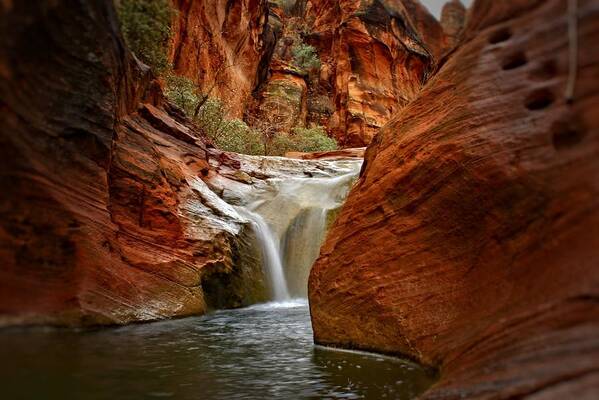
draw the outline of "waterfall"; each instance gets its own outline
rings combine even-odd
[[[248,195],[245,207],[238,207],[240,214],[250,221],[261,250],[264,267],[269,283],[273,300],[279,301],[295,297],[307,297],[307,284],[310,268],[318,256],[328,226],[344,202],[352,183],[358,175],[361,165],[361,160],[319,161],[327,167],[327,172],[317,176],[285,176],[268,179],[264,187],[259,188]]]
[[[250,220],[257,240],[260,244],[264,267],[267,273],[273,300],[278,301],[288,300],[290,297],[284,274],[278,241],[263,217],[256,213],[243,208],[238,208],[241,215]]]

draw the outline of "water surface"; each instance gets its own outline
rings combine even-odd
[[[320,348],[313,345],[308,308],[305,301],[290,301],[283,303],[270,303],[237,310],[219,311],[205,316],[117,328],[81,332],[43,329],[21,330],[0,332],[2,362],[0,368],[3,398],[10,399],[143,399],[162,398],[210,400],[222,399],[411,399],[430,385],[432,379],[416,365],[393,358]]]

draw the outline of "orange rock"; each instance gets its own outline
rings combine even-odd
[[[289,65],[278,60],[273,60],[270,66],[270,76],[260,93],[257,100],[258,104],[258,109],[254,111],[255,117],[249,119],[257,119],[261,121],[267,121],[271,124],[272,131],[280,133],[289,133],[295,127],[306,125],[307,109],[307,86],[305,76]]]
[[[449,48],[450,47],[454,47],[458,42],[460,38],[460,35],[465,25],[466,9],[460,0],[451,0],[443,6],[441,17],[441,24],[446,35]]]
[[[439,24],[419,2],[410,0],[395,1],[379,0],[364,2],[353,0],[340,1],[324,0],[308,0],[307,20],[312,22],[312,32],[308,41],[317,48],[324,65],[325,77],[330,77],[330,88],[333,92],[334,113],[327,124],[329,130],[343,146],[362,146],[370,143],[374,135],[396,112],[416,95],[427,78],[428,72],[433,69],[435,58],[443,45],[444,35]]]
[[[173,0],[179,12],[174,24],[175,33],[170,52],[175,71],[196,81],[202,89],[230,104],[232,111],[231,116],[242,117],[252,126],[266,115],[277,120],[275,130],[284,133],[296,126],[322,125],[344,146],[362,146],[368,144],[378,129],[388,121],[392,115],[415,96],[446,49],[447,39],[440,25],[417,0],[370,0],[366,2],[355,0],[299,0],[288,15],[274,3],[259,1],[210,2],[203,0]],[[317,49],[321,62],[321,68],[315,79],[291,68],[293,44],[300,36]],[[291,96],[278,96],[279,92],[289,92]]]
[[[434,399],[595,398],[599,387],[599,306],[599,113],[598,53],[592,50],[599,36],[595,1],[579,2],[578,23],[579,53],[574,103],[568,104],[564,95],[569,74],[570,53],[566,2],[559,0],[529,2],[515,0],[496,2],[478,1],[473,5],[462,44],[416,98],[385,126],[368,149],[363,173],[331,230],[310,276],[309,295],[316,343],[406,355],[440,369],[441,381],[423,397]]]
[[[170,58],[176,73],[187,77],[199,84],[203,91],[208,92],[213,89],[209,95],[226,100],[231,108],[232,116],[241,117],[251,98],[252,91],[266,78],[263,70],[268,64],[276,40],[268,23],[268,2],[264,0],[253,1],[243,0],[230,1],[218,0],[172,0],[178,12],[173,25],[174,36],[170,48]]]
[[[113,2],[79,2],[53,1],[51,7],[43,2],[34,6],[20,2],[0,11],[4,23],[0,29],[0,95],[0,159],[2,175],[0,182],[0,325],[42,323],[68,325],[123,323],[203,313],[211,302],[211,290],[225,287],[227,306],[242,305],[245,294],[236,281],[232,263],[242,249],[234,238],[244,232],[244,223],[228,213],[228,206],[209,190],[205,180],[217,174],[209,163],[235,164],[207,146],[192,126],[165,102],[149,71],[136,63],[118,34]]]

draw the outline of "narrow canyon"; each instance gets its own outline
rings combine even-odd
[[[449,0],[435,17],[429,0],[57,0],[23,1],[1,0],[0,7],[0,336],[3,357],[15,363],[2,369],[9,398],[323,399],[595,399],[599,397],[599,112],[599,0]]]

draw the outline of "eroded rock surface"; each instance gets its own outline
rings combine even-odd
[[[398,110],[414,98],[427,78],[435,63],[435,58],[443,47],[444,35],[440,25],[419,2],[410,0],[396,1],[377,0],[357,1],[309,0],[307,4],[306,18],[311,30],[306,40],[316,47],[323,64],[321,71],[321,85],[333,93],[332,102],[334,111],[329,120],[327,126],[332,135],[345,147],[356,147],[368,145],[379,128],[385,124]]]
[[[384,127],[368,150],[363,172],[328,237],[310,277],[310,303],[316,343],[406,355],[440,369],[441,381],[423,397],[432,399],[595,398],[599,392],[599,165],[599,81],[598,77],[599,53],[592,51],[599,36],[596,1],[578,1],[578,45],[574,102],[568,103],[565,96],[571,61],[566,1],[510,1],[494,2],[476,1],[464,34],[465,41],[412,103]]]
[[[0,325],[28,324],[86,325],[124,323],[203,313],[209,308],[236,307],[268,299],[261,259],[249,222],[222,198],[243,205],[244,195],[273,177],[314,176],[327,172],[328,166],[318,161],[267,159],[224,153],[211,147],[180,112],[167,103],[150,71],[134,59],[121,38],[112,2],[56,2],[15,2],[0,8],[2,21],[0,44],[0,188]]]
[[[250,101],[252,93],[266,78],[267,68],[276,40],[272,20],[269,24],[269,15],[268,0],[173,0],[173,4],[178,12],[173,25],[174,36],[170,48],[170,58],[176,73],[187,77],[198,84],[204,93],[226,100],[231,109],[232,116],[241,117]]]

